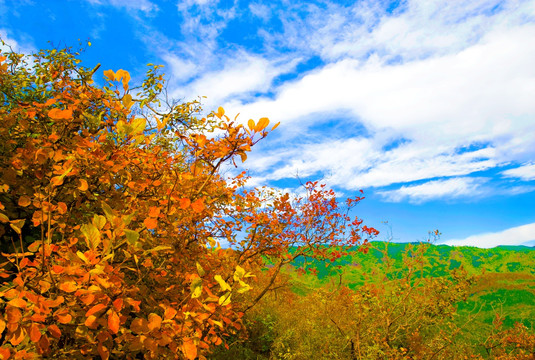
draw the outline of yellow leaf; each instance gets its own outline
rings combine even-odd
[[[277,128],[280,124],[280,122],[276,123],[272,128],[271,131],[272,131]]]
[[[125,94],[122,100],[123,105],[128,109],[132,106],[133,102],[132,97],[130,94]]]
[[[86,239],[86,243],[89,248],[93,250],[101,243],[101,236],[100,232],[96,226],[92,224],[86,224],[82,225],[80,230]]]
[[[218,302],[220,306],[225,306],[231,303],[231,293],[229,292],[224,295],[220,297]]]
[[[89,260],[87,258],[82,252],[78,251],[77,251],[76,255],[83,261],[85,262],[83,263],[89,264]]]
[[[111,70],[104,71],[104,74],[109,80],[114,81],[115,79],[115,73],[110,69]]]
[[[255,131],[259,132],[263,130],[267,127],[269,123],[269,119],[265,117],[262,118],[261,117],[256,125],[255,130]]]
[[[235,281],[242,279],[245,274],[246,273],[244,269],[238,265],[236,265],[236,269],[233,277]]]
[[[106,223],[106,219],[104,216],[95,214],[93,217],[92,222],[92,223],[98,230],[102,230]]]
[[[200,277],[201,275],[201,277],[205,275],[205,272],[201,265],[197,262],[196,263],[197,271],[199,275]]]
[[[214,278],[218,283],[220,286],[222,291],[231,290],[231,288],[220,275],[215,275]]]
[[[23,219],[17,219],[19,220],[14,220],[10,221],[10,227],[16,232],[20,235],[21,234],[21,230],[24,225],[25,220]]]
[[[225,112],[223,108],[221,107],[219,107],[216,114],[217,117],[220,118],[224,115]]]
[[[6,214],[0,213],[0,221],[5,223],[9,222],[9,218],[5,215]]]
[[[146,120],[143,118],[137,118],[133,120],[131,124],[132,132],[133,134],[137,134],[142,133],[145,129],[146,124]]]
[[[254,120],[250,119],[248,122],[248,126],[250,130],[254,130],[255,128],[255,124]]]
[[[201,296],[202,292],[202,279],[198,278],[197,278],[195,279],[194,279],[190,287],[192,293],[191,296],[193,298],[197,298]]]

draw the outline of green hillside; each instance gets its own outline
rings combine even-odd
[[[230,349],[215,353],[213,359],[239,358],[244,359],[468,359],[530,359],[535,350],[535,248],[521,246],[486,249],[471,247],[452,247],[444,245],[372,242],[364,252],[354,247],[333,262],[299,258],[284,270],[285,283],[244,319],[249,332],[247,340],[236,340]],[[341,249],[328,249],[335,254]]]

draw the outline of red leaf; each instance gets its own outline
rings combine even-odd
[[[59,339],[61,336],[61,331],[57,325],[53,324],[48,327],[48,332],[54,337]]]

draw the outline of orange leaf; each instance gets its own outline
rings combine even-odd
[[[146,218],[144,221],[144,225],[145,225],[147,229],[151,230],[156,228],[157,226],[157,219],[151,218]]]
[[[179,201],[179,205],[181,209],[186,209],[190,206],[191,202],[190,200],[186,198],[183,198],[178,200]]]
[[[107,307],[105,304],[99,304],[95,305],[90,309],[86,312],[85,316],[88,317],[99,312],[103,310]]]
[[[117,334],[118,330],[119,332],[120,319],[116,312],[112,310],[110,314],[108,316],[108,328],[112,333]]]
[[[48,116],[52,119],[58,120],[63,119],[68,119],[72,117],[72,110],[68,109],[62,110],[58,108],[53,108],[48,112]]]
[[[191,339],[186,339],[182,344],[181,349],[184,354],[188,360],[194,360],[197,356],[197,347],[193,342]]]
[[[0,358],[4,360],[6,360],[10,358],[11,354],[10,350],[8,348],[4,347],[0,347]]]
[[[118,311],[120,311],[122,309],[123,305],[123,299],[121,298],[119,298],[115,300],[114,299],[113,304],[114,308]]]
[[[66,311],[60,314],[56,314],[57,321],[63,324],[67,324],[71,322],[72,318],[71,314],[65,313]]]
[[[8,306],[9,305],[19,308],[26,308],[27,302],[24,300],[20,298],[14,298],[8,302]]]
[[[19,198],[18,203],[19,206],[26,207],[31,204],[31,202],[30,198],[24,195]]]
[[[172,319],[176,316],[177,312],[177,310],[173,308],[169,307],[165,310],[164,314],[164,318],[167,320]]]
[[[99,342],[98,346],[97,347],[98,352],[101,358],[101,360],[108,360],[110,354],[108,348],[101,343]]]
[[[82,191],[86,191],[88,189],[88,185],[87,181],[83,179],[79,179],[80,181],[80,185],[78,187],[79,190]]]
[[[269,123],[269,119],[264,117],[260,119],[259,120],[257,124],[256,123],[255,131],[259,132],[265,129]]]
[[[37,324],[33,323],[32,324],[29,331],[30,339],[32,342],[37,343],[40,339],[42,334],[41,333]]]
[[[66,213],[68,209],[66,204],[63,202],[58,202],[57,207],[59,215],[60,214],[64,214]]]
[[[192,209],[196,212],[199,213],[203,211],[205,207],[204,204],[203,200],[204,199],[200,198],[196,200],[191,204]]]
[[[61,336],[61,331],[57,325],[53,324],[48,327],[48,332],[54,337],[59,339]]]
[[[156,330],[160,329],[162,321],[162,319],[159,315],[152,313],[148,315],[148,327],[150,331]]]
[[[250,119],[248,122],[248,126],[250,130],[254,130],[255,128],[255,124],[254,120]]]
[[[158,207],[151,207],[149,211],[149,217],[157,218],[159,216],[160,212],[160,208]]]
[[[51,178],[50,183],[54,186],[58,186],[62,184],[63,184],[64,176],[56,176]]]
[[[70,281],[68,281],[60,284],[59,287],[60,289],[66,292],[71,293],[77,290],[78,289],[78,285],[74,282]]]
[[[141,334],[145,333],[149,331],[148,325],[146,320],[142,318],[135,318],[132,322],[130,326],[131,331],[137,334]]]
[[[13,346],[16,346],[20,344],[26,337],[26,332],[23,327],[18,327],[12,334],[11,339],[10,337],[9,341]]]
[[[56,103],[56,99],[52,98],[48,100],[47,100],[44,105],[46,107],[51,105],[55,103]]]
[[[84,325],[91,329],[95,329],[97,325],[96,320],[97,320],[96,316],[92,315],[91,315],[89,316],[88,316],[84,323]]]

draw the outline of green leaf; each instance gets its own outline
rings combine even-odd
[[[137,231],[126,229],[124,231],[128,242],[132,245],[136,245],[137,242],[140,236],[140,235]]]
[[[107,219],[112,224],[115,217],[115,216],[110,206],[103,202],[101,206],[104,212]]]
[[[197,271],[199,275],[200,277],[201,275],[201,277],[205,275],[205,272],[201,265],[197,262],[196,263]]]
[[[192,293],[191,296],[193,298],[197,298],[201,296],[202,292],[202,279],[198,278],[197,278],[193,280],[191,286],[190,285],[191,293]]]

